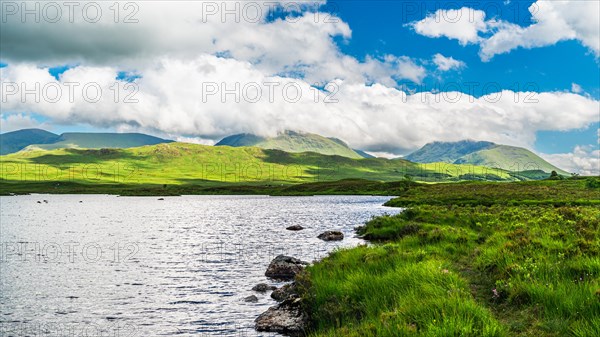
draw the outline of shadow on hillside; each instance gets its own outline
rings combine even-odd
[[[32,158],[27,158],[28,161],[38,164],[54,165],[71,164],[96,164],[111,160],[124,161],[135,161],[137,165],[144,160],[147,156],[136,155],[132,153],[123,152],[118,149],[65,149],[66,154],[47,154]]]

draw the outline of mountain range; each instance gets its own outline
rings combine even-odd
[[[456,142],[432,142],[403,158],[408,161],[422,164],[443,163],[459,165],[473,165],[500,169],[506,171],[518,171],[537,172],[534,176],[545,177],[548,172],[555,171],[563,175],[569,174],[547,162],[527,149],[484,141],[463,140]],[[0,154],[4,155],[22,151],[69,149],[132,148],[173,142],[174,141],[139,133],[64,133],[59,135],[40,129],[25,129],[6,133],[0,135]],[[247,133],[225,137],[214,146],[219,147],[250,147],[294,153],[311,152],[328,156],[338,156],[353,159],[375,158],[366,152],[349,147],[344,141],[315,134],[287,130],[273,137],[265,137]]]
[[[368,159],[326,155],[313,152],[292,153],[283,151],[250,147],[210,146],[190,143],[172,142],[130,148],[98,149],[61,148],[52,150],[33,149],[14,153],[0,157],[2,177],[1,182],[16,184],[25,181],[37,183],[59,182],[58,187],[64,182],[87,184],[111,183],[130,184],[219,186],[225,184],[277,185],[286,184],[360,179],[374,181],[399,181],[407,179],[416,181],[443,182],[470,180],[519,181],[533,179],[529,174],[516,173],[479,166],[459,164],[426,164],[414,163],[401,159],[372,158]]]

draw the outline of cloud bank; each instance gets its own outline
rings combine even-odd
[[[552,154],[541,154],[544,159],[565,170],[568,172],[577,173],[584,175],[600,175],[600,150],[591,146],[576,146],[572,153]]]
[[[506,144],[530,147],[534,143],[536,130],[565,130],[582,128],[598,119],[599,102],[588,97],[568,92],[537,93],[504,91],[477,98],[460,92],[420,93],[411,95],[392,87],[337,80],[322,88],[316,88],[304,80],[281,76],[267,76],[251,63],[209,55],[203,55],[191,60],[164,59],[141,70],[144,75],[135,81],[136,87],[127,88],[131,83],[115,80],[117,68],[94,66],[82,66],[67,70],[56,80],[46,69],[24,64],[9,66],[0,70],[4,83],[22,84],[15,88],[6,86],[14,94],[4,93],[6,111],[34,111],[59,123],[84,123],[102,127],[114,126],[122,130],[135,129],[176,135],[199,136],[216,140],[232,133],[251,132],[263,135],[273,135],[284,129],[302,130],[342,138],[353,146],[374,151],[400,152],[418,147],[432,140],[454,141],[467,138],[488,140]],[[32,91],[38,83],[40,90],[39,104],[33,94],[24,94],[24,88]],[[70,95],[67,83],[78,83]],[[56,99],[54,88],[61,88],[62,95]],[[96,86],[102,89],[98,98]],[[119,99],[115,103],[116,87]]]

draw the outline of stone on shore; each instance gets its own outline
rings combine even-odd
[[[293,225],[288,227],[287,226],[286,230],[295,231],[303,230],[305,228],[299,225]]]
[[[271,298],[275,299],[276,301],[281,302],[289,299],[293,299],[298,297],[296,283],[294,282],[292,283],[283,285],[283,286],[274,290],[271,294]]]
[[[270,290],[275,290],[277,287],[263,283],[262,283],[255,285],[252,289],[253,291],[262,292],[262,293],[266,292]]]
[[[292,257],[283,255],[279,255],[270,263],[265,274],[267,277],[280,280],[288,281],[293,279],[297,273],[303,270],[308,263]]]
[[[244,299],[245,302],[250,302],[254,303],[258,301],[258,298],[254,295],[250,295],[252,296],[249,296],[245,298]]]
[[[255,321],[255,329],[258,331],[271,332],[275,332],[291,336],[303,336],[308,322],[308,317],[302,308],[300,299],[291,299],[283,302],[274,307],[270,307],[267,311],[258,316]]]
[[[343,240],[344,236],[342,232],[338,231],[326,231],[318,235],[318,238],[325,241],[338,241]]]

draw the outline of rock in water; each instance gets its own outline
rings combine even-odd
[[[292,300],[287,300],[275,306],[270,308],[265,312],[258,316],[255,321],[255,327],[256,331],[274,332],[285,334],[291,336],[303,336],[309,319],[302,309],[300,299],[294,299]]]
[[[343,240],[344,236],[342,232],[338,231],[326,231],[317,236],[320,239],[326,241],[338,241]]]
[[[303,269],[308,263],[292,257],[281,255],[279,255],[270,263],[265,274],[265,276],[276,279],[283,280],[292,280],[298,272],[302,271]]]
[[[305,228],[299,225],[293,225],[288,227],[285,229],[292,231],[297,231],[302,230]]]
[[[254,291],[261,292],[265,292],[270,290],[274,290],[277,288],[274,286],[263,283],[261,283],[256,285],[251,289]]]
[[[297,291],[296,284],[295,282],[292,283],[283,285],[283,286],[274,290],[271,294],[271,298],[275,299],[276,301],[281,302],[289,299],[293,299],[298,297]]]
[[[253,303],[258,301],[258,298],[254,295],[250,295],[252,296],[249,296],[245,298],[244,299],[245,302],[253,302]]]

